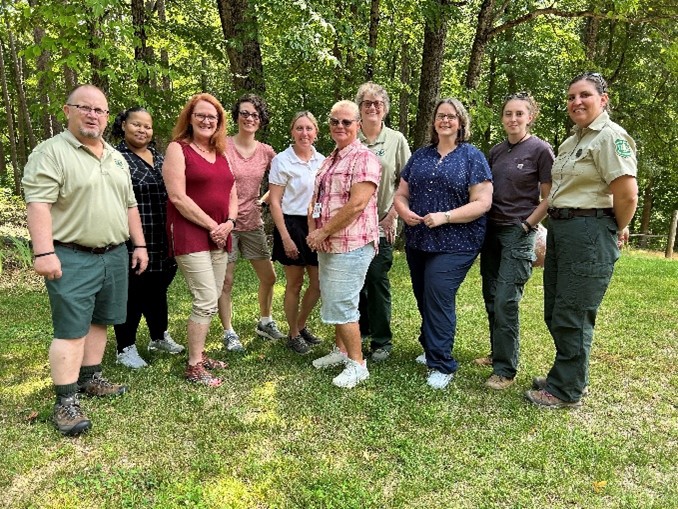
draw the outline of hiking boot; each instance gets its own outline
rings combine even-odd
[[[52,419],[56,427],[63,435],[70,436],[75,436],[91,428],[92,423],[81,410],[77,394],[74,394],[68,397],[59,397],[57,402],[54,406],[54,410]]]
[[[218,369],[226,369],[229,365],[225,362],[210,358],[206,355],[203,350],[202,356],[202,360],[201,362],[204,367],[209,370]]]
[[[485,384],[486,387],[496,390],[503,390],[507,388],[513,384],[516,378],[511,378],[496,374],[492,374],[488,379]]]
[[[532,381],[532,385],[533,389],[541,390],[546,388],[547,381],[546,377],[534,377]],[[589,392],[588,385],[582,391],[582,397],[588,396]]]
[[[304,355],[310,352],[311,347],[300,334],[294,337],[288,337],[287,344],[288,347],[298,354]]]
[[[200,384],[214,388],[221,386],[223,382],[222,379],[214,376],[204,367],[203,363],[201,362],[193,366],[187,364],[185,375],[187,381]]]
[[[530,390],[526,391],[525,396],[529,401],[538,406],[544,408],[556,409],[561,408],[578,408],[582,406],[582,401],[577,401],[571,402],[565,401],[549,393],[547,390],[542,389],[540,390]]]
[[[422,354],[415,358],[415,362],[420,363],[418,364],[426,365],[427,361],[425,354],[424,352],[423,354]]]
[[[124,394],[127,390],[126,386],[119,384],[114,384],[103,378],[101,372],[95,372],[91,379],[81,384],[78,384],[78,392],[90,396],[104,397],[107,396],[116,396]]]
[[[166,330],[163,334],[163,339],[157,340],[151,340],[148,345],[148,351],[160,351],[172,354],[177,354],[181,353],[186,349],[181,345],[175,342],[168,332]]]
[[[136,345],[130,345],[122,350],[119,354],[118,352],[116,362],[130,368],[135,369],[143,368],[148,366],[144,359],[140,357]]]
[[[454,377],[454,373],[445,374],[436,370],[431,370],[427,379],[428,385],[434,389],[443,389],[447,387],[447,386]]]
[[[224,330],[223,344],[227,351],[236,352],[245,352],[245,348],[242,344],[238,335],[238,334],[233,331],[228,331]]]
[[[272,320],[272,321],[265,325],[260,321],[257,325],[255,331],[257,335],[261,336],[270,340],[278,340],[286,338],[286,335],[281,332],[277,327],[276,322]]]
[[[366,362],[359,363],[354,360],[347,358],[345,364],[344,370],[331,381],[335,386],[343,388],[352,388],[365,379],[369,378],[369,372],[366,366]]]
[[[340,365],[346,363],[348,359],[347,355],[339,350],[335,345],[330,352],[326,355],[322,357],[316,359],[311,363],[315,368],[320,369]]]
[[[322,343],[322,340],[309,331],[307,327],[303,327],[305,328],[300,329],[299,333],[306,343],[312,346],[315,346]]]
[[[371,359],[376,362],[380,362],[385,360],[389,357],[391,353],[391,349],[381,348],[377,348],[379,349],[373,351],[371,355]]]
[[[493,365],[493,361],[491,356],[490,355],[476,359],[475,358],[473,362],[477,365],[484,366],[491,366]]]

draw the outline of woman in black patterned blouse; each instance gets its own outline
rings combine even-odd
[[[174,260],[168,257],[168,245],[165,225],[166,217],[167,194],[162,176],[163,156],[155,148],[152,142],[153,132],[152,116],[142,107],[135,107],[122,112],[116,117],[112,131],[112,137],[122,140],[116,148],[125,158],[129,165],[134,192],[137,200],[148,251],[149,261],[147,270],[140,275],[130,270],[126,323],[114,327],[117,344],[117,362],[134,369],[148,366],[138,353],[136,343],[136,334],[142,315],[146,318],[150,336],[148,350],[168,352],[174,354],[182,352],[184,347],[174,342],[167,331],[168,319],[167,291],[178,269]],[[128,249],[134,249],[128,242]]]

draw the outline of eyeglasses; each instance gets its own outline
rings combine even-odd
[[[330,116],[329,121],[329,122],[332,127],[337,127],[340,123],[343,127],[347,128],[350,127],[353,123],[357,121],[358,120],[352,119],[339,119],[331,117]]]
[[[67,104],[67,106],[76,108],[83,114],[87,115],[93,112],[96,116],[101,117],[108,115],[110,111],[99,108],[93,108],[89,106],[74,104]]]
[[[452,121],[456,120],[460,117],[456,114],[437,114],[435,118],[436,120],[441,121],[447,120]]]
[[[258,113],[254,112],[250,112],[242,110],[238,112],[240,113],[239,114],[242,118],[247,119],[251,118],[252,120],[256,121],[260,119],[260,115]]]
[[[209,123],[213,123],[218,121],[218,116],[208,114],[198,113],[193,113],[194,118],[201,122],[208,121]]]
[[[367,100],[364,100],[359,104],[367,109],[371,108],[374,105],[375,109],[380,110],[384,107],[384,101],[377,100],[375,101]]]

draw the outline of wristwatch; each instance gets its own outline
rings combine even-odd
[[[450,223],[451,221],[451,213],[449,210],[444,212],[445,218],[447,223]]]
[[[231,221],[233,225],[234,229],[236,226],[236,219],[232,218],[228,218],[227,221]]]

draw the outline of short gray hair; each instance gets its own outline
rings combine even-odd
[[[371,82],[366,82],[360,86],[358,90],[356,95],[355,102],[360,106],[363,100],[365,95],[370,94],[379,97],[383,100],[384,104],[384,115],[388,114],[390,110],[390,99],[385,89],[381,86],[375,83]]]

